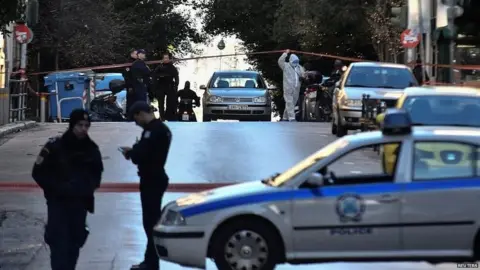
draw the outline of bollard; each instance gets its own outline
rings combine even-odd
[[[42,122],[42,123],[46,122],[46,106],[47,98],[45,94],[44,93],[40,93],[40,122]]]

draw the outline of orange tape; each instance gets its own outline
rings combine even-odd
[[[167,191],[170,192],[182,192],[186,193],[197,192],[226,186],[231,185],[236,183],[173,183],[169,185]],[[124,193],[139,192],[139,183],[103,183],[97,191],[97,192],[108,193]],[[32,182],[0,182],[0,192],[4,191],[13,192],[30,192],[41,191],[40,187],[36,183]]]
[[[247,53],[241,53],[229,54],[217,55],[201,56],[186,58],[182,58],[174,59],[174,61],[183,61],[203,59],[217,58],[222,57],[228,57],[244,55],[258,55],[280,53],[282,53],[286,50],[274,50],[272,51],[267,51]],[[132,63],[123,63],[125,64],[106,65],[90,67],[79,68],[63,70],[40,72],[29,73],[29,75],[39,75],[52,73],[57,72],[67,72],[80,71],[95,70],[110,69],[131,66]],[[318,53],[302,51],[295,50],[291,50],[292,53],[321,57],[332,59],[337,59],[350,62],[374,62],[379,63],[379,61],[375,61],[366,59],[347,57],[338,56],[334,55]],[[423,66],[434,66],[444,68],[452,68],[460,70],[480,70],[480,65],[448,65],[436,64],[424,63]],[[148,64],[157,64],[161,63],[161,60],[153,60],[145,62]]]

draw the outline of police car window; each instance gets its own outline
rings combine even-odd
[[[478,163],[477,158],[478,148],[471,145],[453,142],[416,142],[415,144],[413,156],[413,175],[412,179],[417,181],[428,180],[466,178],[473,177],[478,174],[477,163]]]
[[[319,173],[327,175],[328,178],[331,173],[333,173],[333,178],[331,184],[349,184],[348,179],[356,180],[360,179],[360,183],[364,182],[361,179],[365,178],[365,183],[378,182],[393,182],[399,154],[400,152],[401,143],[391,143],[387,144],[380,144],[368,146],[356,149],[350,152],[328,165],[326,171],[324,169],[319,171]],[[345,182],[336,182],[335,180],[345,180]]]
[[[281,186],[293,178],[297,175],[303,172],[311,167],[321,160],[331,155],[335,154],[335,152],[339,151],[348,145],[350,143],[344,139],[339,139],[329,144],[292,167],[286,171],[276,177],[275,178],[271,186]]]
[[[347,77],[345,87],[354,87],[377,88],[402,89],[412,86],[416,86],[418,83],[410,70],[406,68],[379,66],[354,66],[351,70]]]
[[[458,126],[469,126],[480,127],[480,117],[471,117],[475,115],[480,115],[480,100],[478,97],[464,96],[428,96],[408,97],[402,106],[410,113],[413,123],[425,125],[436,125],[449,126],[453,125]]]

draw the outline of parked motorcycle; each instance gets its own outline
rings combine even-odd
[[[114,96],[125,88],[125,82],[122,80],[112,80],[109,84],[109,88],[111,93],[100,95],[96,97],[91,101],[90,106],[90,116],[93,122],[121,122],[127,120],[124,114],[123,110],[116,101],[117,96]]]
[[[193,99],[181,99],[178,105],[178,112],[177,110],[178,121],[193,122],[197,122],[197,120],[196,115],[193,109],[194,108],[196,107],[196,103],[195,105]]]

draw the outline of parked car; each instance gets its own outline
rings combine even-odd
[[[199,88],[205,91],[203,95],[203,121],[206,122],[213,120],[226,119],[245,121],[251,120],[256,121],[271,121],[272,109],[272,104],[268,89],[264,79],[257,71],[217,71],[211,77],[207,85],[201,85]]]
[[[410,68],[404,65],[397,64],[366,62],[357,62],[350,65],[340,79],[336,84],[333,95],[331,132],[339,137],[346,135],[349,130],[362,129],[362,96],[367,95],[370,101],[374,100],[384,103],[387,108],[393,107],[405,88],[419,85]]]

